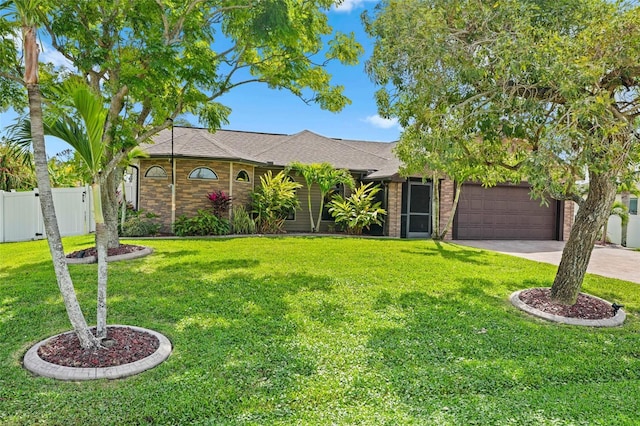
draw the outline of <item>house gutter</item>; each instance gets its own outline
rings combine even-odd
[[[176,165],[174,155],[174,131],[173,120],[171,120],[171,156],[172,172],[171,195],[171,230],[173,233],[175,221],[176,205],[176,190],[175,186],[176,182]]]

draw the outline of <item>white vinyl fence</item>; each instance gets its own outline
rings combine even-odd
[[[627,230],[627,247],[632,248],[636,248],[640,247],[640,216],[636,215],[630,215]],[[612,243],[620,244],[622,232],[621,219],[617,216],[611,216],[608,221],[607,230],[607,234]]]
[[[46,238],[40,205],[37,190],[25,192],[10,192],[0,191],[0,242],[15,242]],[[55,208],[60,230],[62,236],[81,235],[95,231],[95,224],[93,219],[90,187],[81,187],[79,188],[53,188],[53,194]]]

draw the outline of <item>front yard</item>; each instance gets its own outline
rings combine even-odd
[[[208,424],[213,425],[316,425],[339,424],[529,425],[635,424],[640,408],[640,290],[637,284],[587,275],[584,291],[625,305],[628,316],[624,327],[609,329],[578,328],[539,321],[513,308],[506,299],[516,289],[551,285],[556,267],[455,245],[422,241],[312,237],[252,237],[214,239],[125,241],[154,247],[153,256],[109,265],[109,323],[135,325],[160,331],[172,341],[175,349],[167,361],[154,369],[124,380],[71,383],[36,377],[21,368],[21,356],[37,341],[70,328],[57,288],[45,241],[0,244],[0,425]],[[71,272],[89,323],[95,323],[96,265],[71,265]],[[67,252],[93,245],[91,236],[64,239]]]

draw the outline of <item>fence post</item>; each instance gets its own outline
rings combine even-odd
[[[6,242],[5,241],[4,237],[5,221],[4,207],[5,191],[1,190],[0,190],[0,243]]]

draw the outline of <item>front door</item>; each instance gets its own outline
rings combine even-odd
[[[407,210],[407,238],[431,238],[431,183],[413,182],[410,181],[408,185]]]

